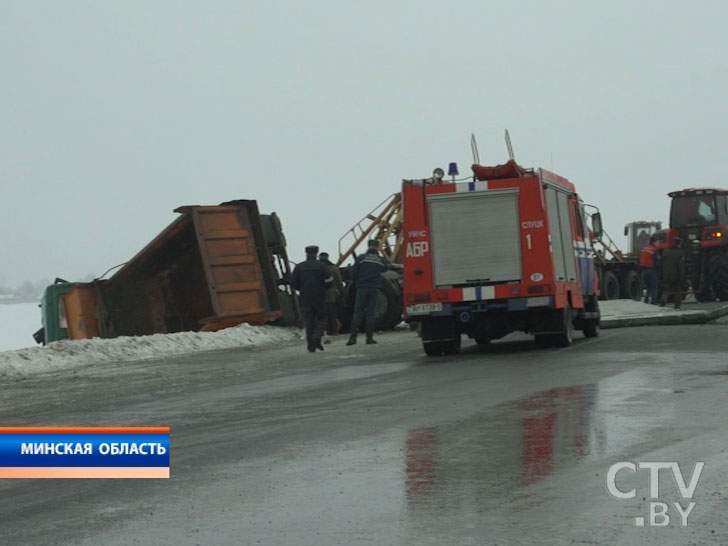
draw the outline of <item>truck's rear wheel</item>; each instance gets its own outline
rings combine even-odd
[[[458,354],[461,346],[461,336],[457,335],[455,339],[451,340],[431,342],[423,342],[423,349],[427,356],[439,356],[443,354],[450,355]]]
[[[582,324],[582,331],[585,337],[590,338],[599,336],[600,324],[600,318],[591,318],[589,319],[583,319]],[[588,313],[599,313],[599,306],[598,301],[595,295],[585,296],[585,311]]]
[[[487,345],[490,343],[491,339],[486,335],[477,335],[474,337],[474,341],[479,345]]]
[[[458,354],[460,350],[461,344],[461,337],[459,333],[456,338],[452,340],[442,343],[442,350],[445,355],[451,355]]]
[[[376,328],[380,330],[387,330],[396,327],[401,321],[402,310],[401,299],[401,295],[398,288],[388,278],[383,278],[382,283],[377,296],[377,323]]]
[[[622,276],[620,286],[621,299],[631,299],[637,301],[642,301],[642,284],[638,274],[633,270],[629,270]]]
[[[587,338],[599,337],[599,325],[598,321],[594,320],[590,320],[586,322],[582,330],[583,334]]]
[[[549,348],[553,346],[554,342],[553,336],[550,334],[536,334],[534,337],[536,345],[540,348],[544,349]]]
[[[615,300],[619,298],[620,292],[620,288],[618,280],[615,274],[607,270],[602,276],[601,291],[601,297],[605,300]]]
[[[443,352],[443,347],[441,342],[423,342],[423,349],[427,356],[440,356]]]
[[[728,252],[722,248],[721,250],[711,252],[708,257],[707,269],[709,282],[712,287],[714,295],[722,301],[728,300]]]
[[[560,311],[562,315],[563,325],[563,332],[557,334],[553,334],[554,344],[558,347],[567,347],[571,345],[573,341],[573,318],[571,309],[567,307]]]

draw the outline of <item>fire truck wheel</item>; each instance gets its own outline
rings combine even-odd
[[[582,330],[583,333],[586,338],[599,337],[599,325],[598,321],[590,319],[584,322],[584,326]]]
[[[456,338],[450,341],[442,343],[442,347],[444,355],[451,355],[458,354],[460,350],[461,344],[461,337],[459,333]]]
[[[603,274],[601,287],[602,285],[601,295],[602,299],[609,300],[614,300],[619,298],[620,290],[618,279],[612,272],[608,271]]]
[[[427,343],[423,342],[423,349],[427,356],[440,356],[443,352],[443,346],[441,342],[431,342]]]
[[[728,301],[728,253],[723,249],[717,251],[711,252],[708,258],[708,277],[712,286],[714,294],[722,301]]]
[[[570,346],[573,340],[573,319],[571,309],[567,307],[562,310],[563,332],[558,334],[553,334],[554,340],[554,344],[558,347],[566,347]]]
[[[534,336],[535,342],[538,347],[543,349],[552,347],[554,343],[553,336],[550,334],[537,334]]]
[[[637,301],[641,301],[642,297],[642,284],[639,276],[635,270],[629,270],[622,276],[620,284],[621,294],[621,299],[631,299]]]
[[[484,335],[480,336],[480,335],[474,337],[474,341],[479,345],[487,345],[490,343],[491,339],[488,337]]]

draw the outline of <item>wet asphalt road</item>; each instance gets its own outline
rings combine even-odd
[[[4,424],[169,424],[172,428],[172,480],[6,480],[0,483],[0,544],[118,545],[123,544],[175,545],[260,544],[273,545],[392,544],[517,544],[728,544],[728,472],[728,395],[727,324],[705,326],[641,328],[605,331],[599,339],[580,339],[568,349],[537,350],[529,337],[513,336],[484,348],[467,341],[458,357],[424,358],[416,336],[407,330],[380,336],[378,346],[344,347],[342,338],[324,352],[309,356],[301,344],[241,350],[218,351],[180,358],[93,368],[73,376],[50,375],[3,385],[0,420]],[[648,472],[621,473],[620,489],[636,488],[635,499],[617,500],[607,492],[605,478],[610,464],[620,461],[677,461],[688,479],[695,462],[705,462],[687,527],[682,528],[674,511],[670,525],[659,528],[636,527],[634,518],[648,515]],[[661,472],[659,502],[682,502],[671,477]]]

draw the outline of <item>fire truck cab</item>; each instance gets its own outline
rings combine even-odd
[[[445,181],[439,168],[431,179],[403,181],[402,191],[404,215],[404,300],[406,321],[418,323],[425,353],[429,356],[458,353],[462,334],[466,334],[482,345],[516,331],[533,334],[540,347],[567,346],[572,342],[573,329],[581,329],[586,337],[598,336],[599,329],[598,287],[591,236],[602,231],[599,211],[591,216],[591,231],[587,224],[588,217],[572,183],[557,174],[544,170],[524,169],[512,160],[503,165],[492,167],[473,165],[473,180],[464,182]]]

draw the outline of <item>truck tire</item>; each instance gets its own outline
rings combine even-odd
[[[554,345],[558,347],[567,347],[571,345],[573,341],[573,315],[570,308],[567,307],[560,311],[563,324],[563,332],[556,334],[552,334]]]
[[[427,356],[440,356],[444,350],[442,342],[423,342],[423,350]]]
[[[721,250],[711,252],[708,257],[707,268],[709,283],[712,287],[714,295],[720,300],[724,301],[728,300],[728,252],[722,248]]]
[[[696,301],[701,302],[711,302],[717,300],[713,292],[711,287],[707,283],[697,291],[694,291],[694,295],[696,299]]]
[[[598,337],[600,328],[600,318],[595,319],[583,319],[582,328],[583,335],[587,338]],[[599,312],[599,306],[597,296],[593,295],[585,297],[585,311],[589,313]]]
[[[377,298],[377,319],[375,325],[375,330],[389,330],[394,328],[402,321],[402,297],[401,290],[398,283],[386,277],[382,277],[382,283]],[[351,284],[347,286],[344,296],[340,300],[338,306],[338,314],[340,322],[340,333],[346,333],[351,330],[355,299],[356,288]]]
[[[379,292],[377,305],[378,315],[376,326],[377,330],[387,330],[395,328],[402,321],[402,305],[401,294],[399,286],[386,277],[382,279],[382,284]]]
[[[553,347],[554,341],[552,334],[535,334],[534,339],[537,347],[544,349]]]
[[[353,318],[354,302],[355,291],[352,284],[346,286],[343,296],[339,298],[337,305],[337,313],[339,320],[340,329],[339,330],[340,333],[349,333],[351,329],[351,323]]]
[[[456,338],[450,341],[442,343],[442,350],[445,355],[454,355],[459,353],[461,345],[461,336],[459,333]]]
[[[601,288],[601,299],[606,300],[615,300],[619,298],[620,290],[618,279],[611,271],[605,271],[602,277]]]
[[[642,301],[642,284],[639,276],[637,272],[633,270],[629,270],[622,275],[620,286],[620,294],[622,299],[631,299],[635,301]]]
[[[488,336],[484,335],[477,335],[474,337],[474,341],[479,345],[486,345],[490,344],[491,339]]]

